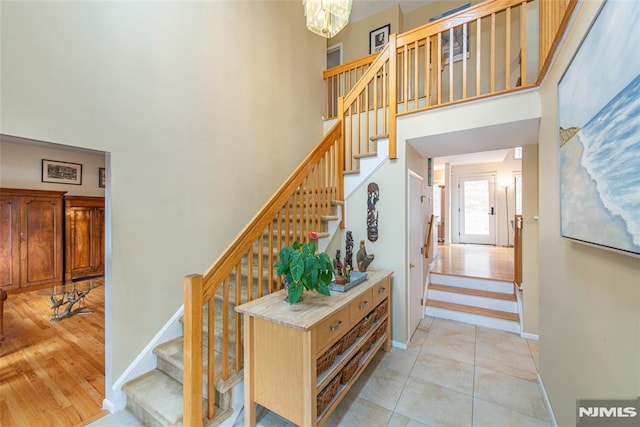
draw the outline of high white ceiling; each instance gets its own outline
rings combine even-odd
[[[406,13],[438,0],[353,0],[352,11],[350,18],[350,22],[355,22],[374,14],[396,4],[399,4],[402,12]]]

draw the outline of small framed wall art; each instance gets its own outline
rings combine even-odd
[[[370,47],[369,52],[370,54],[378,52],[382,50],[387,44],[389,40],[390,30],[390,24],[381,27],[370,32]]]
[[[52,183],[76,185],[82,185],[82,164],[44,159],[42,159],[41,181],[47,183]]]
[[[99,175],[98,184],[100,188],[105,188],[106,184],[106,175],[105,168],[99,168]]]

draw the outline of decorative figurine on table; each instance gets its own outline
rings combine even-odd
[[[353,241],[352,232],[347,230],[346,235],[346,248],[345,265],[349,267],[352,271],[353,267]]]
[[[350,283],[351,279],[351,268],[350,268],[345,259],[343,270],[343,274],[345,277],[345,279],[346,283]]]
[[[335,283],[339,285],[344,285],[346,282],[346,278],[343,273],[343,265],[340,258],[340,249],[336,250],[336,256],[333,262],[334,265]]]
[[[361,240],[360,244],[360,248],[357,254],[357,260],[358,270],[361,272],[365,272],[370,263],[374,260],[374,254],[368,255],[365,246],[365,241]]]

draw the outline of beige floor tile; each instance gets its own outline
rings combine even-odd
[[[537,381],[537,369],[532,357],[528,354],[517,353],[503,350],[496,347],[478,343],[476,347],[476,366],[485,368],[505,374],[532,381]]]
[[[410,377],[396,407],[396,413],[433,427],[440,426],[471,426],[472,396],[415,378]]]
[[[345,399],[336,409],[324,425],[327,426],[343,426],[347,427],[364,426],[368,427],[387,426],[392,414],[392,412],[364,399],[356,398],[355,400]]]
[[[529,355],[531,354],[527,341],[514,333],[481,327],[477,327],[477,343],[491,346],[497,349]]]
[[[462,341],[475,343],[476,339],[476,326],[474,325],[449,320],[436,318],[433,322],[429,331],[429,335],[430,335]]]
[[[435,319],[434,318],[429,316],[425,316],[421,321],[418,326],[418,329],[420,329],[428,331],[430,328],[432,324]]]
[[[427,425],[411,419],[397,413],[393,413],[390,421],[387,427],[428,427]]]
[[[411,338],[407,351],[419,352],[422,347],[428,335],[428,331],[419,328],[418,327]]]
[[[528,345],[537,369],[539,372],[539,341],[535,340],[527,340]]]
[[[450,358],[468,364],[474,364],[475,356],[475,343],[459,339],[459,336],[435,335],[430,331],[421,350],[421,353],[427,353],[443,357],[444,358]]]
[[[551,427],[550,423],[529,416],[499,405],[479,399],[474,399],[473,416],[473,427],[494,427],[498,426],[505,427]]]
[[[358,397],[365,399],[386,409],[393,410],[408,379],[408,375],[383,367],[379,367],[368,377],[358,381],[360,387]]]
[[[379,367],[380,366],[395,370],[402,374],[409,374],[414,364],[418,354],[417,352],[412,352],[396,348],[392,348],[390,352],[379,352],[382,354]]]
[[[410,376],[464,393],[473,394],[474,372],[474,365],[465,363],[450,358],[446,358],[425,352],[421,352],[418,357],[410,374]]]
[[[549,420],[544,403],[541,396],[537,382],[526,380],[512,376],[507,375],[476,366],[475,372],[474,397],[489,401],[516,411],[548,422]]]

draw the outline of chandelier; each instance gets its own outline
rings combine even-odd
[[[334,36],[347,25],[352,7],[352,0],[302,0],[306,19],[307,28],[311,31],[324,37],[329,38]]]

